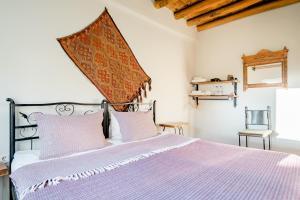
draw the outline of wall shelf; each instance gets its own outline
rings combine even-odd
[[[204,95],[190,94],[189,96],[193,97],[197,97],[199,101],[200,100],[230,100],[238,96],[232,95]]]
[[[215,84],[232,84],[240,82],[237,80],[220,80],[222,81],[214,82],[210,81],[200,82],[191,82],[192,85],[200,85]]]
[[[240,82],[236,79],[234,80],[223,80],[216,82],[207,81],[203,82],[191,82],[191,83],[195,88],[196,91],[200,90],[199,89],[199,85],[209,85],[213,84],[217,85],[228,84],[232,84],[233,86],[233,92],[232,94],[222,95],[210,95],[192,94],[188,95],[193,98],[196,101],[197,107],[199,103],[199,100],[233,100],[234,106],[235,108],[237,105],[237,97],[238,99],[237,92],[237,84]]]

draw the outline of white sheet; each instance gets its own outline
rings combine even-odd
[[[13,172],[19,168],[26,165],[44,161],[46,160],[40,160],[39,157],[40,151],[38,150],[25,150],[23,151],[18,151],[14,154],[14,158],[12,162],[11,169],[12,173]],[[123,144],[122,140],[118,139],[106,139],[109,145],[106,147],[103,148],[107,148],[113,145],[119,145]],[[100,149],[95,149],[97,150],[91,150],[83,152],[73,154],[63,157],[70,157],[79,155],[99,150]],[[160,137],[162,133],[158,133],[158,135],[150,138],[144,139],[142,140],[154,139],[152,138]],[[56,159],[57,158],[52,158],[52,159]],[[51,159],[47,159],[50,160],[52,160]]]
[[[22,150],[24,151],[19,151],[15,152],[13,161],[12,162],[11,171],[13,172],[19,168],[26,165],[42,161],[45,161],[39,159],[40,150]],[[116,139],[106,139],[107,143],[108,141],[108,146],[114,145],[118,145],[124,143],[120,140]],[[70,157],[91,152],[96,150],[90,150],[88,151],[82,152],[69,155],[63,157]]]

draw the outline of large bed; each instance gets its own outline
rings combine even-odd
[[[15,198],[22,200],[33,200],[44,199],[48,200],[71,199],[89,200],[94,199],[175,199],[270,199],[295,200],[300,199],[300,157],[295,155],[271,151],[266,151],[211,142],[200,139],[187,137],[171,134],[162,134],[142,139],[126,142],[114,141],[109,138],[109,126],[110,122],[108,103],[100,104],[105,109],[103,124],[104,133],[108,141],[105,147],[50,159],[40,160],[38,156],[39,150],[16,151],[11,148],[11,158],[12,166],[11,170],[12,190],[16,194]],[[11,139],[11,146],[15,147],[15,143],[25,140],[15,139],[15,106],[22,106],[26,104],[16,104],[11,100]],[[26,160],[23,156],[32,157],[31,161],[21,165],[16,163]],[[136,105],[128,109],[128,111],[136,111]],[[150,108],[155,112],[155,105]],[[39,137],[30,137],[29,139],[37,139]]]

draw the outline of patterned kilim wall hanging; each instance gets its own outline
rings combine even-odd
[[[57,39],[67,54],[76,65],[106,98],[110,103],[131,102],[135,100],[140,101],[142,100],[142,93],[146,98],[146,89],[147,83],[151,91],[151,79],[144,71],[139,64],[133,53],[111,17],[106,8],[101,15],[91,24],[84,29],[71,35]],[[127,108],[115,106],[114,109],[121,111]]]

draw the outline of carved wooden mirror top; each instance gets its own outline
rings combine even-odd
[[[287,88],[287,58],[288,50],[285,46],[284,49],[277,51],[271,51],[266,49],[260,50],[257,54],[253,55],[249,55],[247,56],[243,55],[242,60],[243,58],[243,85],[244,91],[249,88],[272,87],[283,87]]]

